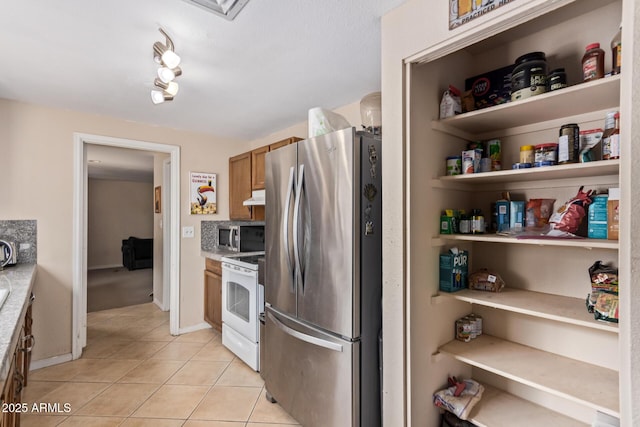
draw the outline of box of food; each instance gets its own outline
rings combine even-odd
[[[475,109],[480,109],[504,103],[509,102],[511,98],[511,74],[515,65],[510,65],[505,67],[472,77],[465,79],[465,91],[470,91],[474,99]]]
[[[468,267],[468,251],[460,250],[453,248],[446,253],[440,255],[440,263],[439,267],[440,271],[439,290],[446,292],[454,292],[463,289],[467,287]]]
[[[525,201],[510,201],[509,212],[509,226],[511,231],[520,232],[524,230],[525,224]]]
[[[596,195],[591,199],[593,200],[588,209],[588,238],[603,239],[607,239],[608,235],[608,195]]]

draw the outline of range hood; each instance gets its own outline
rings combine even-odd
[[[265,205],[265,190],[255,190],[251,192],[253,193],[251,198],[244,201],[243,204],[245,206]]]

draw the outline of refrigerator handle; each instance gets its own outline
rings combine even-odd
[[[294,271],[291,260],[291,250],[289,244],[289,231],[290,227],[289,222],[290,210],[291,198],[293,194],[294,188],[295,171],[295,167],[292,166],[290,169],[289,180],[287,188],[287,194],[285,203],[283,231],[283,237],[284,247],[286,255],[287,263],[289,274],[292,275]],[[295,292],[295,279],[292,282],[292,292]]]
[[[304,164],[301,164],[299,169],[298,186],[298,190],[295,199],[294,208],[293,231],[293,238],[294,254],[296,270],[296,274],[299,275],[299,282],[302,288],[302,292],[304,293],[304,282],[303,273],[300,254],[298,229],[299,231],[300,211],[300,202],[304,184]]]
[[[341,352],[343,351],[343,346],[339,344],[329,341],[324,340],[295,330],[287,326],[277,319],[272,313],[268,311],[267,314],[277,327],[287,334],[302,341],[321,347],[334,351]]]

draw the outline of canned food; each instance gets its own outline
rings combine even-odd
[[[544,143],[542,144],[535,145],[535,152],[534,161],[536,164],[542,162],[552,162],[552,164],[556,164],[558,159],[557,155],[558,147],[558,143]]]
[[[477,330],[475,322],[475,319],[470,316],[472,315],[469,315],[464,317],[461,319],[468,321],[470,324],[470,335],[471,339],[473,339],[477,338]]]
[[[562,164],[567,163],[573,163],[578,162],[580,150],[580,132],[578,124],[566,124],[561,127],[559,132],[558,147],[558,163]]]
[[[468,320],[462,319],[458,319],[455,324],[456,330],[456,339],[465,342],[471,342],[471,327],[472,329],[471,322]]]
[[[462,156],[450,156],[446,158],[446,174],[449,176],[460,175],[462,171]]]
[[[490,170],[493,171],[497,171],[501,170],[501,141],[498,139],[492,139],[487,142],[489,158],[491,159],[491,163]]]

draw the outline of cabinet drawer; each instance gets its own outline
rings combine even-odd
[[[216,274],[220,275],[222,274],[221,267],[221,262],[208,258],[207,257],[205,262],[206,262],[205,266],[206,270],[207,270]]]

